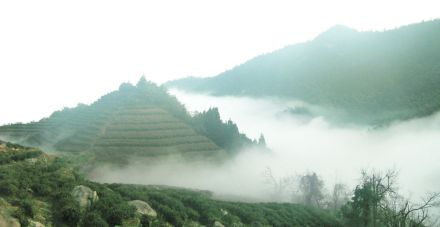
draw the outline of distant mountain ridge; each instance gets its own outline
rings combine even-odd
[[[372,124],[379,124],[429,115],[440,110],[440,19],[416,24],[409,25],[383,32],[361,32],[342,26],[336,26],[323,33],[311,41],[286,47],[268,54],[262,55],[248,61],[232,69],[211,78],[186,78],[168,82],[166,86],[194,92],[206,92],[216,95],[259,96],[273,96],[296,99],[315,105],[343,112],[345,117],[349,117],[351,121]]]
[[[219,115],[206,121],[204,115],[200,114],[195,118],[189,115],[184,107],[174,96],[170,96],[165,90],[149,82],[142,78],[136,86],[127,83],[120,86],[119,90],[107,94],[91,105],[80,105],[74,108],[54,112],[50,117],[27,124],[13,124],[0,127],[0,137],[22,144],[63,152],[76,153],[83,152],[95,155],[97,159],[107,162],[116,162],[122,164],[132,158],[141,157],[160,157],[170,155],[177,155],[192,159],[218,159],[233,153],[246,146],[256,145],[256,143],[239,132],[235,124],[222,122]],[[228,125],[233,126],[229,133],[227,140],[219,142],[221,138],[213,136],[218,134],[217,130],[223,132]],[[206,130],[206,124],[214,124]]]

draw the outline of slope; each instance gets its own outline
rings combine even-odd
[[[0,224],[6,223],[10,226],[42,226],[94,226],[99,227],[116,226],[217,226],[222,223],[228,226],[340,226],[339,221],[327,211],[318,209],[310,208],[295,204],[261,203],[247,203],[229,202],[214,200],[210,192],[162,186],[152,186],[109,184],[100,184],[86,180],[76,172],[61,158],[49,155],[37,149],[24,147],[17,145],[0,141]]]
[[[106,162],[116,162],[123,164],[130,159],[140,157],[158,157],[176,155],[191,159],[218,159],[236,151],[235,148],[227,149],[218,145],[197,127],[195,127],[196,123],[188,113],[183,105],[179,103],[175,97],[169,95],[166,91],[142,78],[136,86],[129,84],[122,84],[119,89],[104,96],[91,105],[80,105],[74,108],[55,112],[48,118],[27,124],[13,124],[0,127],[0,137],[22,144],[56,151],[74,153],[86,153],[93,154],[94,158]],[[246,136],[245,141],[250,141]]]
[[[402,120],[431,114],[439,110],[440,104],[440,20],[435,20],[406,26],[392,30],[380,32],[359,32],[343,26],[336,26],[323,33],[311,41],[286,47],[268,54],[257,57],[228,71],[211,78],[188,78],[169,82],[166,86],[197,92],[209,92],[215,95],[261,96],[275,96],[300,100],[307,103],[346,113],[351,121],[374,124],[388,123],[395,120]]]

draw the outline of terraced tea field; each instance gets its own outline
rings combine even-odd
[[[123,89],[107,94],[91,105],[80,105],[74,108],[66,108],[61,111],[54,112],[50,117],[27,124],[13,124],[0,127],[0,138],[26,145],[42,148],[51,151],[78,153],[92,153],[96,160],[117,160],[141,157],[157,157],[173,155],[190,158],[217,159],[225,156],[226,152],[206,136],[196,131],[191,122],[191,118],[184,108],[176,99],[154,85],[142,85],[146,87],[130,87],[128,91]]]

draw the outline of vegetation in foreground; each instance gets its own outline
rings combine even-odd
[[[37,226],[41,224],[48,226],[214,226],[384,226],[426,226],[429,219],[429,209],[439,204],[439,194],[431,194],[419,203],[414,203],[399,195],[395,187],[397,173],[390,171],[384,174],[363,172],[360,184],[350,193],[344,185],[336,184],[329,200],[323,189],[324,183],[315,173],[304,174],[299,180],[300,198],[302,205],[290,203],[250,203],[221,201],[213,199],[211,192],[185,189],[165,186],[155,186],[112,184],[100,184],[86,180],[61,158],[49,155],[37,149],[9,143],[0,142],[0,226]],[[277,181],[271,173],[267,175],[275,182],[287,182],[284,180]],[[282,190],[283,185],[276,185],[277,189]]]
[[[209,192],[159,186],[150,186],[111,184],[98,184],[84,179],[78,174],[62,159],[46,154],[37,149],[24,147],[8,143],[1,143],[0,158],[1,162],[0,169],[0,224],[7,223],[11,226],[35,226],[40,223],[49,226],[160,226],[309,226],[340,226],[340,221],[329,212],[322,209],[287,203],[251,203],[229,202],[214,200]]]

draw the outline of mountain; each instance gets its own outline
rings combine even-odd
[[[38,149],[26,147],[0,141],[0,226],[16,227],[25,226],[58,226],[62,227],[75,226],[99,227],[116,226],[128,227],[161,226],[232,226],[342,226],[339,220],[328,211],[289,203],[246,203],[221,201],[213,199],[211,192],[163,186],[153,186],[110,184],[100,184],[86,180],[61,158],[47,154]]]
[[[185,108],[174,96],[170,96],[164,89],[142,78],[136,86],[126,83],[121,85],[118,90],[105,95],[91,105],[79,105],[74,108],[67,108],[55,112],[49,117],[27,124],[13,124],[0,127],[0,137],[22,144],[72,154],[80,153],[91,154],[96,161],[111,162],[119,164],[123,164],[134,158],[148,158],[175,155],[190,159],[218,159],[234,153],[247,146],[258,145],[238,131],[238,127],[232,122],[222,122],[216,109],[209,110],[216,113],[206,120],[207,113],[201,113],[194,117],[189,115]]]
[[[396,29],[380,32],[360,32],[340,25],[332,28],[310,41],[286,47],[268,54],[262,55],[248,61],[232,69],[211,78],[186,78],[174,81],[168,82],[166,86],[194,92],[208,92],[215,95],[256,96],[272,96],[300,100],[306,103],[330,110],[344,120],[372,124],[389,123],[396,120],[402,120],[429,115],[440,110],[440,20],[434,20],[405,26]]]

